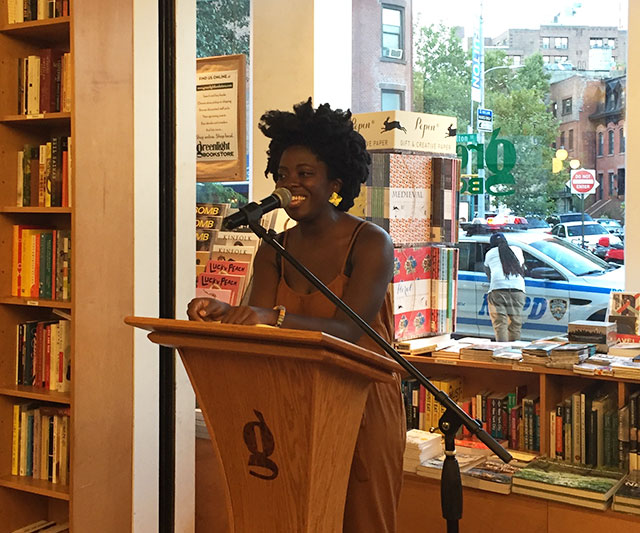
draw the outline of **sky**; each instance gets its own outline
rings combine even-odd
[[[560,15],[559,23],[565,25],[613,26],[627,29],[627,20],[628,2],[637,0],[580,0],[483,0],[483,17],[484,37],[496,37],[507,29],[522,28],[538,28],[542,24],[552,23],[555,15]],[[465,26],[465,36],[471,35],[479,17],[481,0],[413,0],[413,20],[423,25],[441,22],[448,26]],[[576,13],[571,15],[571,10]]]

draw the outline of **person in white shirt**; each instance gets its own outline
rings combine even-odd
[[[523,321],[523,310],[525,301],[524,258],[521,248],[511,247],[502,233],[494,233],[490,239],[490,248],[486,254],[484,264],[484,268],[490,282],[489,292],[487,298],[489,312],[495,334],[496,341],[510,341],[519,340]]]

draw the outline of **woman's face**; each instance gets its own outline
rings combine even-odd
[[[285,150],[281,156],[276,183],[276,187],[284,187],[290,190],[292,197],[292,201],[286,209],[287,214],[294,220],[311,220],[320,214],[326,209],[334,209],[328,201],[332,194],[340,189],[340,180],[330,180],[328,176],[328,166],[318,158],[309,148],[302,146],[291,146]]]

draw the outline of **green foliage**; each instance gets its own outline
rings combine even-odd
[[[469,123],[470,112],[470,71],[469,54],[463,51],[461,40],[456,34],[453,28],[447,28],[442,25],[431,25],[419,29],[416,38],[416,48],[414,70],[414,111],[458,117],[458,131]]]
[[[232,188],[216,182],[198,182],[196,189],[196,203],[229,203],[232,208],[238,208],[244,206],[247,202],[247,197],[237,192]]]
[[[249,40],[250,30],[249,26],[250,0],[197,0],[197,30],[196,35],[197,57],[207,57],[220,55],[241,54],[249,55]]]
[[[516,148],[516,165],[512,171],[516,184],[516,194],[494,198],[494,200],[520,214],[544,214],[554,211],[554,198],[562,191],[568,176],[567,171],[557,174],[551,174],[552,144],[557,136],[558,124],[547,107],[549,88],[549,75],[545,72],[542,56],[538,54],[528,57],[522,67],[512,68],[510,60],[502,50],[485,50],[485,107],[494,111],[494,129],[501,128],[500,137],[512,141]],[[470,102],[471,56],[463,50],[461,41],[453,29],[439,24],[417,29],[415,40],[416,46],[414,72],[414,110],[436,114],[457,116],[459,132],[465,131],[471,114]]]

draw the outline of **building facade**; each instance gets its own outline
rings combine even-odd
[[[491,47],[503,50],[512,60],[515,65],[523,63],[525,58],[538,52],[542,54],[544,62],[565,69],[600,71],[607,71],[623,68],[627,62],[627,31],[615,27],[583,26],[566,26],[565,25],[541,25],[539,29],[510,29],[491,40]]]
[[[412,99],[412,0],[353,0],[352,5],[353,28],[352,47],[352,112],[357,113],[396,109],[410,110]]]

